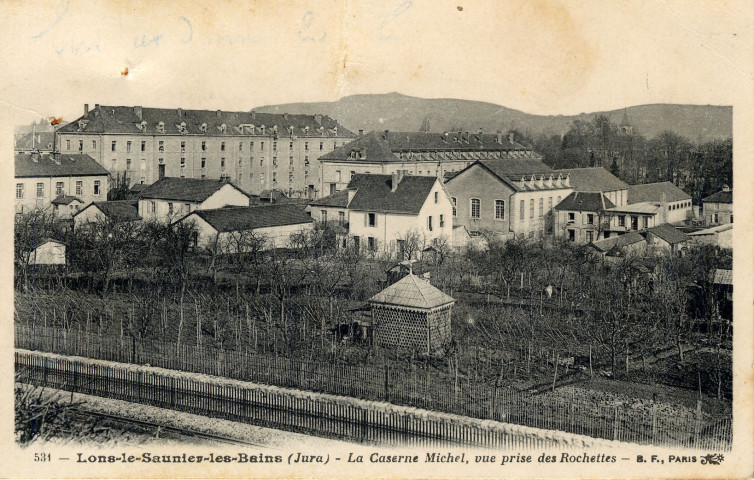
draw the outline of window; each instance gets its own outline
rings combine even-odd
[[[327,210],[321,210],[321,218],[322,222],[327,222]]]
[[[434,203],[439,203],[439,192],[435,191],[437,192],[434,192]]]
[[[225,157],[222,157],[221,160],[221,169],[224,170],[225,168]]]
[[[126,162],[126,170],[130,170],[131,168],[131,159],[127,159]]]
[[[69,150],[69,152],[71,148],[70,144],[70,140],[66,140],[66,150]],[[113,142],[113,146],[114,144],[116,142]],[[113,149],[114,151],[114,148]]]
[[[127,141],[126,144],[126,152],[130,152],[131,150],[131,143],[132,143],[131,141]]]
[[[165,151],[164,150],[164,141],[159,141],[158,144],[158,150],[161,152]],[[113,150],[114,152],[114,147]]]
[[[338,214],[338,224],[341,226],[345,226],[345,212],[341,211],[339,211]]]
[[[569,212],[568,215],[568,221],[570,222],[574,222],[575,220],[575,213],[571,212]]]
[[[534,199],[530,199],[529,206],[529,216],[530,218],[534,218]]]
[[[480,203],[480,199],[474,198],[473,197],[470,201],[470,205],[471,209],[470,214],[470,218],[475,219],[479,219],[480,217],[480,209],[481,211]]]
[[[305,142],[305,149],[303,150],[308,151],[309,151],[309,142]]]
[[[150,207],[149,209],[150,213],[155,213],[156,211],[156,205],[155,201],[150,201]]]
[[[93,191],[94,191],[94,195],[101,195],[100,182],[99,180],[95,180],[94,182],[94,186]]]
[[[439,227],[442,228],[445,226],[444,216],[445,215],[441,214],[439,216]]]
[[[648,228],[649,224],[649,218],[648,216],[644,216],[643,219],[643,228]]]
[[[141,150],[143,153],[146,149],[146,141],[142,141],[141,144]]]
[[[294,149],[294,143],[292,140],[289,144],[289,150],[292,152]]]
[[[243,151],[243,142],[239,142],[238,149],[238,151]]]
[[[273,184],[277,183],[277,173],[275,172],[273,172],[272,176],[272,180]]]
[[[260,183],[263,184],[265,183],[265,175],[264,173],[260,173]]]
[[[116,150],[116,141],[112,141],[111,146],[111,151],[115,152]],[[162,142],[159,143],[162,144]],[[70,150],[70,147],[69,148]]]
[[[340,170],[336,170],[336,180],[337,182],[341,182],[342,180],[341,172]]]
[[[544,214],[544,198],[539,198],[539,218],[542,218]]]
[[[36,195],[39,199],[40,198],[44,196],[44,184],[40,182],[41,183],[37,183],[36,188]]]
[[[169,202],[168,205],[168,214],[170,215],[174,213],[174,204],[171,202]]]
[[[186,162],[185,157],[181,157],[180,161],[180,165],[181,169],[185,169],[186,165]]]
[[[264,165],[264,157],[261,157],[260,160],[260,167],[263,167]]]
[[[288,182],[293,184],[294,176],[292,172],[289,172],[289,178]]]
[[[202,157],[201,160],[201,167],[203,170],[206,166],[206,157]]]
[[[307,167],[310,163],[309,160],[309,156],[305,156],[305,160],[304,163]]]
[[[498,220],[504,220],[505,218],[505,204],[504,200],[495,200],[495,219]]]
[[[243,160],[244,159],[239,157],[238,162],[238,167],[241,168],[242,168]]]
[[[63,182],[56,182],[56,195],[61,195],[63,194],[63,190],[64,184]]]
[[[625,215],[619,215],[618,218],[618,226],[625,227],[626,222],[625,221]]]
[[[23,199],[24,197],[24,184],[22,183],[17,183],[16,186],[16,198],[19,199]]]
[[[275,155],[272,160],[273,167],[277,167],[278,163],[277,162],[277,158]]]
[[[638,216],[631,216],[631,229],[634,230],[638,230]]]
[[[368,213],[367,216],[367,226],[372,227],[376,227],[377,225],[376,218],[376,214],[374,213]]]
[[[568,232],[568,240],[573,242],[574,240],[575,242],[575,230],[571,229],[569,229]]]
[[[79,152],[83,152],[83,140],[79,140]]]
[[[520,203],[520,220],[523,221],[525,216],[525,204],[524,200],[521,200]]]
[[[272,146],[272,150],[275,151],[277,150],[277,142],[275,141],[273,141]]]
[[[588,242],[592,242],[593,240],[593,236],[594,232],[590,230],[589,230],[587,231],[586,232],[586,241]]]
[[[552,211],[553,203],[553,198],[551,197],[549,197],[548,200],[547,212],[549,213]]]
[[[292,166],[294,165],[294,158],[295,157],[291,156],[289,158],[289,165]]]
[[[260,150],[264,150],[264,141],[260,141]]]
[[[370,251],[372,251],[376,250],[376,241],[374,237],[368,237],[368,247]]]
[[[96,150],[97,146],[96,148],[96,140],[92,140],[92,149],[95,150]]]
[[[432,231],[433,229],[433,218],[432,216],[428,216],[427,221],[427,227],[429,231]]]
[[[453,217],[457,217],[457,206],[456,208],[457,202],[457,198],[455,197],[451,197],[452,211],[452,213]]]
[[[190,205],[189,203],[185,203],[184,206],[184,210],[186,213],[190,213]]]
[[[594,215],[592,214],[587,214],[587,222],[585,222],[589,225],[593,225],[594,223]]]
[[[221,142],[221,151],[225,151],[225,142]]]
[[[324,147],[324,142],[320,142],[319,146],[319,150],[322,151]]]
[[[336,149],[337,147],[337,142],[333,142],[333,149]]]
[[[355,175],[356,172],[355,171],[351,171],[350,174],[350,180],[352,180]]]
[[[82,195],[83,186],[83,182],[81,181],[76,181],[75,185],[75,189],[76,195]]]

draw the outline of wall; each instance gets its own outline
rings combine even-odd
[[[715,203],[705,202],[703,205],[703,213],[705,226],[709,226],[722,224],[733,223],[733,205],[726,203]],[[715,215],[717,215],[717,220],[715,220]]]
[[[198,234],[197,245],[201,248],[214,247],[216,240],[223,250],[223,253],[235,253],[231,232],[221,232],[218,240],[217,235],[217,231],[207,222],[196,214],[192,214],[181,221],[188,222],[193,222]],[[308,223],[261,228],[253,230],[254,233],[265,239],[266,244],[264,249],[287,247],[289,243],[290,236],[295,233],[313,229],[313,222]],[[232,251],[227,250],[229,247]]]
[[[287,193],[291,190],[304,194],[309,192],[309,185],[318,190],[320,183],[319,157],[353,140],[353,137],[330,137],[312,136],[291,138],[281,134],[276,141],[272,135],[241,135],[121,134],[92,134],[58,133],[58,147],[62,153],[79,153],[79,140],[83,141],[83,153],[89,154],[110,172],[113,176],[127,174],[131,185],[139,183],[150,184],[159,179],[159,164],[165,165],[165,176],[178,177],[219,179],[224,175],[250,193],[257,194],[266,189],[279,188]],[[293,157],[293,179],[290,183],[291,157]],[[112,151],[112,141],[116,142],[115,151]],[[274,172],[278,182],[272,182]],[[272,164],[276,157],[277,167]],[[181,158],[185,166],[181,168]],[[67,149],[69,139],[71,148]],[[130,152],[127,147],[130,140]]]
[[[515,192],[508,186],[502,183],[481,167],[475,166],[458,175],[447,182],[446,187],[451,197],[456,197],[456,215],[454,219],[454,224],[465,226],[471,233],[486,230],[504,234],[509,232],[510,210],[510,195]],[[501,200],[505,201],[504,220],[495,219],[495,200]],[[478,219],[471,218],[471,198],[478,198],[480,202],[480,215]]]
[[[202,203],[183,201],[145,198],[139,200],[138,205],[139,215],[146,221],[155,220],[163,222],[174,221],[191,212],[198,209],[203,210],[221,208],[229,205],[238,206],[249,206],[249,197],[231,185],[225,184]],[[170,213],[170,204],[173,203],[173,214]],[[153,213],[151,206],[153,201],[155,206],[155,210]]]
[[[107,200],[108,182],[108,177],[104,175],[98,176],[41,177],[33,178],[16,178],[14,184],[24,184],[24,199],[15,198],[16,194],[14,190],[15,206],[17,213],[27,212],[35,208],[51,208],[50,202],[57,197],[56,185],[59,181],[63,183],[63,194],[79,197],[85,205],[95,201],[103,201]],[[43,197],[37,197],[37,183],[44,183]],[[82,181],[82,194],[76,194],[76,181]],[[94,186],[96,180],[100,182],[99,195],[94,195]]]
[[[57,242],[47,242],[37,247],[37,248],[29,254],[29,265],[66,265],[66,246]]]

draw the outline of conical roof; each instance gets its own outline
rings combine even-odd
[[[409,274],[394,284],[389,286],[369,299],[370,303],[377,303],[393,305],[414,308],[429,309],[434,308],[455,302],[455,299],[433,286],[428,282],[412,274]]]

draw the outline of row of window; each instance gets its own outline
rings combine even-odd
[[[21,183],[16,183],[16,198],[21,199],[25,198],[25,184]],[[44,190],[45,183],[39,181],[36,185],[36,197],[41,198],[45,197]],[[65,194],[64,182],[56,182],[55,192],[56,196],[63,195]],[[93,195],[101,195],[101,181],[95,179],[93,187]],[[75,181],[75,195],[83,195],[83,181]]]
[[[83,152],[84,148],[84,140],[78,140],[78,151]],[[111,141],[111,152],[117,151],[117,140]],[[126,141],[126,152],[132,152],[132,141]],[[140,141],[140,151],[146,152],[146,141]],[[66,139],[66,150],[71,151],[72,144],[70,139]],[[158,144],[159,151],[164,151],[164,141],[159,139]],[[186,141],[180,141],[181,152],[186,152]],[[201,141],[201,151],[207,151],[207,141]],[[272,150],[277,152],[278,146],[278,141],[272,141]],[[220,151],[226,151],[226,141],[220,142]],[[92,150],[97,150],[97,140],[91,140]],[[265,141],[258,142],[260,151],[264,151]],[[238,142],[238,151],[243,151],[244,146],[244,142]],[[304,142],[304,151],[310,151],[309,142]],[[249,144],[249,150],[254,151],[255,142],[251,141]],[[319,142],[319,150],[324,152],[324,142]],[[290,142],[289,149],[292,153],[294,149],[294,142]],[[337,142],[333,141],[333,149],[337,148]],[[345,145],[347,142],[343,140],[342,145]]]
[[[470,218],[477,220],[481,218],[482,206],[481,199],[475,198],[470,198]],[[497,199],[494,202],[494,220],[505,220],[505,201]],[[538,217],[541,218],[544,216],[544,197],[538,198]],[[529,199],[529,217],[534,219],[535,211],[535,199]],[[520,213],[519,211],[520,220],[524,220],[525,216],[526,206],[525,200],[520,200]],[[453,216],[457,218],[457,210],[456,206],[457,202],[457,197],[452,197],[453,211]],[[553,197],[548,197],[547,202],[547,212],[551,211],[553,206]],[[557,203],[561,202],[561,197],[557,196]]]
[[[345,212],[343,211],[338,211],[338,225],[341,226],[345,226],[346,222],[345,217]],[[327,222],[328,220],[328,211],[326,210],[321,210],[321,221],[323,222]]]
[[[683,208],[687,208],[691,207],[691,201],[687,201],[678,204],[668,205],[668,210],[674,210]]]

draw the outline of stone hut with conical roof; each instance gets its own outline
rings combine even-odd
[[[410,273],[400,280],[384,289],[369,300],[371,307],[375,341],[378,345],[402,349],[407,349],[428,354],[432,354],[448,345],[451,339],[451,310],[455,300],[426,281]]]

